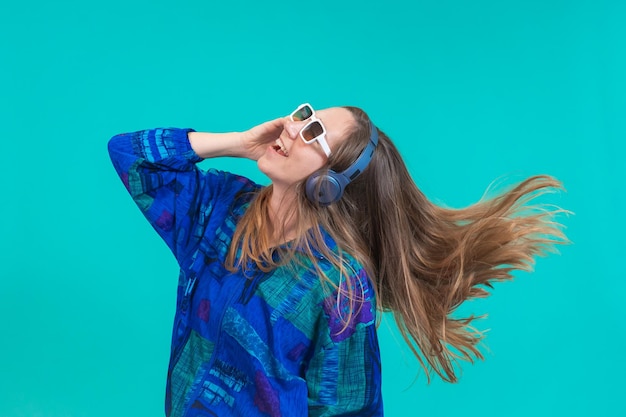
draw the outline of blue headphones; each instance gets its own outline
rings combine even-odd
[[[339,200],[342,196],[346,186],[356,178],[368,165],[378,144],[378,132],[376,127],[370,122],[371,131],[370,140],[365,148],[353,164],[343,171],[338,173],[331,169],[318,171],[312,174],[306,181],[306,194],[308,199],[313,202],[322,206],[327,206]]]

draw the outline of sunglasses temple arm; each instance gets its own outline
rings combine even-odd
[[[327,157],[329,157],[331,153],[331,151],[328,144],[324,138],[322,137],[318,139],[318,141],[320,144]]]

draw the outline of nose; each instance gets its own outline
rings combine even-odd
[[[305,125],[306,125],[307,121],[288,121],[285,126],[285,130],[290,138],[292,139],[296,139],[297,138],[299,133]]]

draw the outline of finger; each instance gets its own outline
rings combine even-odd
[[[268,134],[278,136],[282,132],[285,127],[285,120],[282,119],[284,118],[278,118],[280,119],[276,119],[266,122],[263,127],[264,127],[264,131]]]
[[[287,118],[283,117],[282,117],[266,122],[271,126],[275,128],[283,128],[287,121]]]

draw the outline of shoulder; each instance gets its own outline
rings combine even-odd
[[[206,252],[218,251],[219,256],[225,257],[230,245],[231,239],[239,219],[246,210],[250,202],[262,187],[245,177],[225,171],[212,168],[206,170],[201,170],[191,179],[186,180],[194,183],[193,194],[182,200],[179,209],[180,213],[187,213],[189,217],[195,218],[193,224],[188,226],[192,235],[200,237],[200,249]],[[170,187],[176,187],[175,192],[183,187],[173,183]]]
[[[248,191],[253,192],[262,188],[262,186],[243,176],[229,172],[220,170],[214,168],[210,168],[206,171],[206,175],[211,178],[222,186],[224,191],[229,191],[234,195],[239,193]]]
[[[222,211],[225,216],[229,214],[235,217],[239,217],[247,208],[252,198],[264,187],[243,176],[220,170],[211,168],[205,171],[202,190],[199,192],[209,196],[212,206],[218,211]]]

